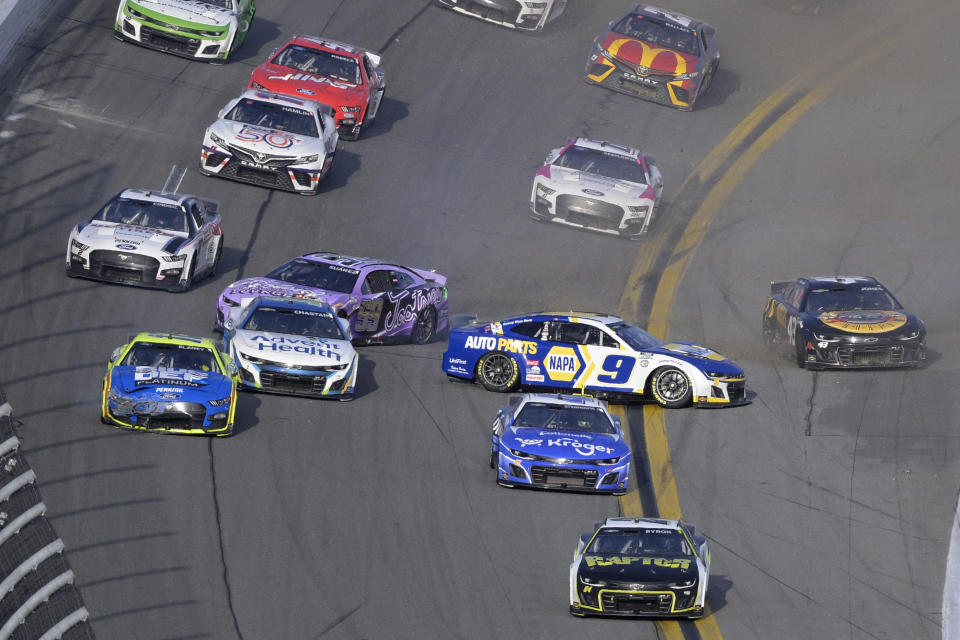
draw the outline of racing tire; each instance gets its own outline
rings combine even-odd
[[[664,408],[679,408],[687,406],[691,403],[693,393],[692,384],[687,375],[682,370],[675,366],[668,365],[655,370],[649,379],[650,392],[657,404]]]
[[[224,239],[223,235],[221,233],[220,239],[214,261],[211,269],[209,275],[210,279],[216,276],[217,271],[222,254]]]
[[[484,354],[480,359],[477,365],[477,377],[484,388],[489,391],[505,393],[515,389],[519,382],[519,369],[515,360],[504,352],[495,351]]]
[[[499,455],[492,446],[491,449],[491,454],[490,458],[489,465],[491,469],[497,469],[499,460]]]
[[[698,93],[698,98],[708,92],[712,84],[719,62],[713,62],[706,72],[703,81],[703,87]]]
[[[795,357],[797,366],[802,369],[809,368],[806,359],[806,351],[804,346],[804,342],[802,334],[798,332],[795,339]]]
[[[190,263],[191,262],[187,277],[183,285],[178,285],[171,290],[179,292],[184,292],[189,290],[194,282],[196,259],[196,255],[191,257]]]
[[[420,345],[427,344],[433,337],[436,329],[437,319],[437,314],[434,306],[427,306],[418,314],[411,330],[410,339],[410,343]]]

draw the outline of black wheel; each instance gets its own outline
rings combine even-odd
[[[806,350],[804,340],[802,335],[799,331],[795,337],[795,351],[796,363],[799,368],[803,369],[807,369]]]
[[[183,285],[176,285],[170,290],[178,292],[184,292],[190,289],[193,283],[195,274],[196,254],[190,258],[190,265],[187,277]]]
[[[703,86],[698,95],[704,95],[709,89],[712,84],[717,68],[719,63],[714,61],[705,73],[703,81]]]
[[[519,369],[512,357],[502,352],[489,352],[480,358],[477,367],[477,376],[486,390],[497,392],[508,392],[515,388],[519,381]]]
[[[431,306],[427,306],[418,314],[411,332],[411,343],[420,345],[428,343],[433,337],[436,327],[437,314],[435,308]]]
[[[765,319],[762,326],[762,334],[764,345],[769,348],[773,346],[775,342],[775,337],[773,329],[768,326],[768,325]]]
[[[214,261],[209,275],[211,278],[215,276],[218,268],[219,263],[221,258],[224,241],[223,235],[221,234]]]
[[[491,455],[489,464],[491,469],[497,469],[499,456],[493,447],[491,447]]]
[[[680,369],[674,366],[665,366],[655,371],[650,379],[650,390],[654,400],[663,408],[680,408],[690,404],[692,397],[692,385],[687,375]]]

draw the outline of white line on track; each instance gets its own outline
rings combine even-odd
[[[175,164],[171,169],[170,173],[162,189],[163,193],[177,193],[178,190],[185,175],[187,170],[186,168]]]

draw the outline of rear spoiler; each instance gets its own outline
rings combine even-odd
[[[205,210],[211,213],[219,213],[219,204],[217,201],[202,199],[200,199],[204,206]]]
[[[779,294],[783,292],[793,281],[785,281],[777,282],[771,281],[770,288],[770,294],[771,296]]]
[[[447,281],[447,277],[430,270],[408,267],[411,270],[429,282],[433,282],[441,286],[445,286]]]

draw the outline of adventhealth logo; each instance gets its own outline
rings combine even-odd
[[[340,345],[307,338],[298,338],[276,337],[272,338],[259,335],[251,338],[257,345],[258,351],[283,352],[290,352],[341,360]]]

